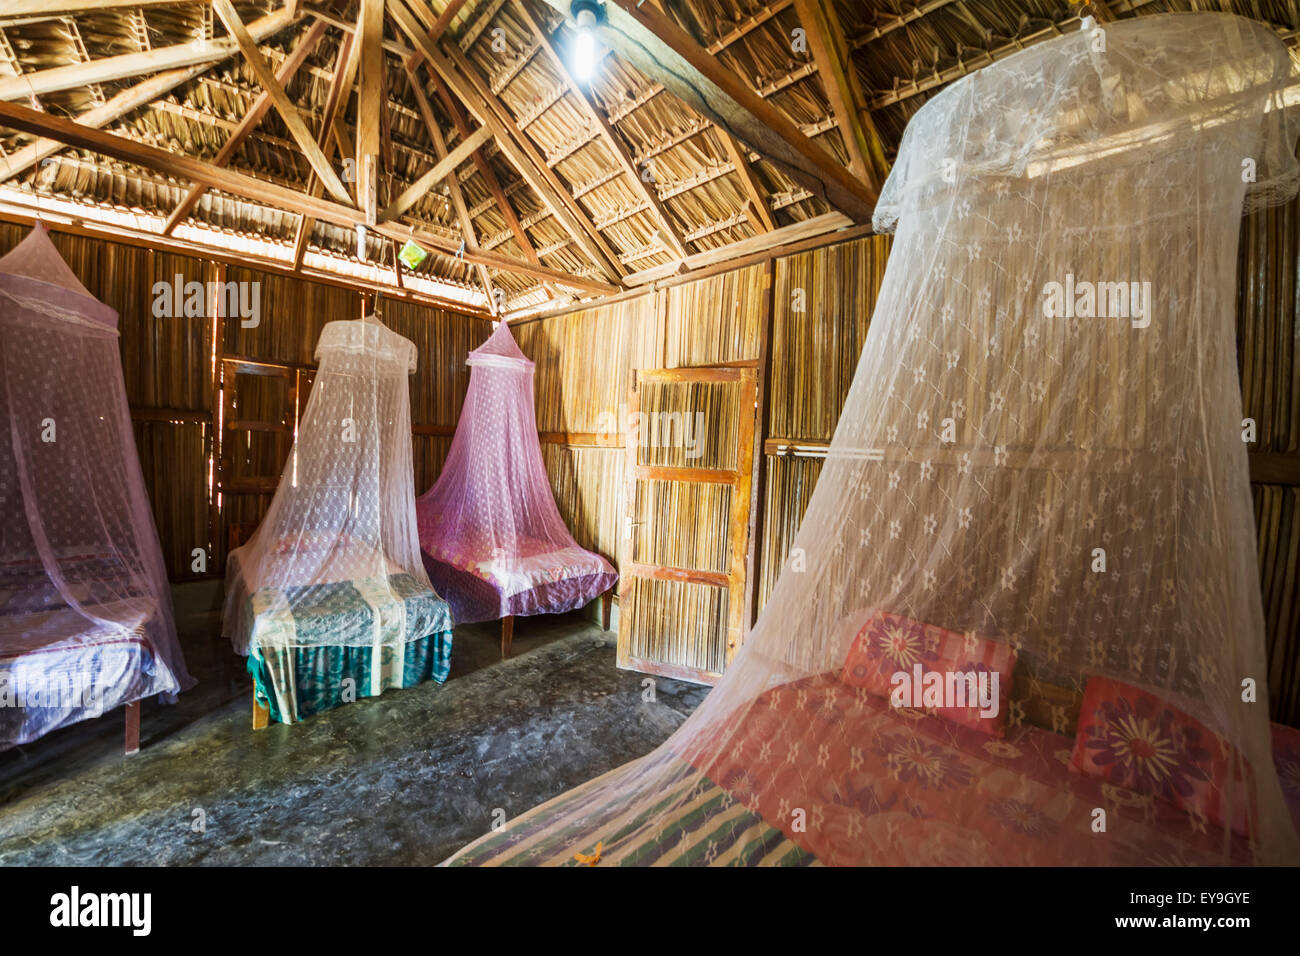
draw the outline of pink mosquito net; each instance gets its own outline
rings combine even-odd
[[[0,725],[0,747],[28,742],[54,729],[153,694],[173,695],[192,686],[176,636],[165,567],[139,466],[120,363],[116,311],[92,298],[62,259],[41,224],[0,261],[0,573]]]
[[[655,752],[531,811],[459,853],[454,863],[568,863],[599,848],[600,864],[925,864],[1296,863],[1298,843],[1271,755],[1262,613],[1235,347],[1236,252],[1242,207],[1283,200],[1296,191],[1295,125],[1284,103],[1297,82],[1286,46],[1265,24],[1218,13],[1132,19],[1045,42],[969,76],[936,95],[912,118],[874,216],[877,228],[898,230],[858,370],[789,562],[736,661],[685,725]]]
[[[469,354],[470,381],[453,441],[439,479],[416,503],[420,542],[431,581],[451,606],[456,624],[520,615],[556,613],[581,607],[614,585],[617,575],[609,561],[578,546],[558,513],[541,454],[534,408],[533,383],[534,365],[518,348],[506,323],[500,323],[485,343]]]

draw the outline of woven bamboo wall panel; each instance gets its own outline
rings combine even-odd
[[[624,491],[625,455],[621,449],[580,448],[545,442],[542,447],[543,459],[559,510],[578,544],[602,555],[617,565],[621,556],[621,524],[625,498]]]
[[[670,383],[647,381],[640,384],[640,407],[637,429],[641,447],[637,457],[642,465],[736,470],[741,410],[738,406],[742,390],[738,383]]]
[[[731,486],[722,484],[650,480],[638,481],[633,536],[633,560],[638,563],[726,574],[730,568],[729,531],[733,491]],[[693,533],[683,533],[683,529],[693,529]]]
[[[1300,209],[1295,200],[1282,206],[1266,209],[1244,219],[1240,242],[1238,328],[1238,358],[1243,396],[1243,414],[1256,420],[1258,442],[1250,449],[1279,452],[1300,452]]]
[[[1254,485],[1253,489],[1257,525],[1260,529],[1258,545],[1259,563],[1266,624],[1266,644],[1269,669],[1268,682],[1271,715],[1276,721],[1300,727],[1300,588],[1296,585],[1300,574],[1300,487],[1285,487],[1270,485]]]
[[[655,296],[645,295],[607,306],[585,310],[519,326],[515,334],[521,350],[536,364],[535,382],[538,429],[544,432],[588,433],[621,431],[629,384],[629,370],[638,366],[638,346],[649,323]]]
[[[766,459],[766,478],[764,492],[764,526],[760,535],[762,541],[760,582],[758,603],[760,608],[765,604],[788,557],[790,549],[824,463],[821,459],[770,455]]]
[[[760,356],[762,303],[767,290],[765,266],[759,264],[668,288],[657,293],[656,309],[660,319],[640,337],[636,367],[642,368],[714,365],[757,360]]]
[[[210,447],[210,426],[204,423],[136,422],[134,426],[135,441],[169,577],[174,579],[196,577],[192,567],[192,549],[203,548],[207,553],[208,571],[220,573],[209,532],[208,455]]]
[[[223,345],[226,353],[276,362],[305,365],[315,365],[314,350],[324,325],[331,321],[360,318],[361,298],[356,291],[291,277],[264,273],[232,266],[226,272],[226,282],[257,283],[260,320],[255,327],[243,327],[242,322],[232,318],[224,322]]]
[[[873,236],[776,260],[773,308],[772,367],[769,388],[769,434],[776,437],[829,441],[853,379],[886,266],[890,243],[889,236]]]
[[[727,589],[684,582],[637,578],[631,582],[631,599],[620,607],[620,630],[629,634],[629,656],[720,674],[725,665],[725,639],[728,611],[728,594]]]
[[[411,378],[411,407],[413,424],[455,426],[468,385],[470,369],[464,364],[468,353],[484,342],[491,331],[490,323],[468,319],[464,316],[402,301],[385,300],[382,306],[382,321],[387,327],[411,340],[418,350],[417,370]]]

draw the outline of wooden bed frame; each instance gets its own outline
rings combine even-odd
[[[514,615],[501,618],[501,650],[502,660],[508,659],[512,643]],[[613,587],[600,595],[602,606],[602,629],[607,632],[610,626],[613,592]]]

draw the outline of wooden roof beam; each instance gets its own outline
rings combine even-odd
[[[527,187],[526,181],[518,181],[508,189],[503,189],[498,178],[483,153],[474,152],[473,159],[480,175],[491,194],[489,205],[482,212],[494,207],[500,210],[520,247],[529,261],[540,265],[540,257],[507,197],[516,190]],[[457,102],[439,76],[435,72],[432,77],[443,105],[461,136],[468,135],[468,124]],[[480,211],[471,215],[481,215]]]
[[[151,146],[104,131],[81,126],[73,121],[12,103],[0,102],[0,126],[26,133],[54,138],[69,146],[94,152],[168,176],[205,184],[209,188],[289,212],[304,214],[348,229],[362,223],[362,213],[353,206],[334,202],[262,180],[185,155]],[[569,273],[536,266],[506,256],[465,251],[464,259],[504,271],[551,280],[560,285],[606,294],[618,291],[615,285],[580,278]],[[456,254],[459,245],[452,239],[429,230],[387,223],[376,230],[380,234],[403,241],[408,238],[445,253]]]
[[[261,121],[272,105],[270,92],[263,92],[241,119],[239,124],[227,139],[213,161],[216,166],[225,166],[231,162],[246,138]],[[287,85],[324,35],[326,24],[322,21],[315,21],[305,32],[291,54],[282,64],[276,75],[278,82]],[[206,189],[201,183],[191,187],[182,201],[169,216],[163,228],[163,235],[169,235],[177,225],[189,215]]]
[[[425,125],[427,133],[438,157],[445,158],[449,153],[446,142],[421,83],[418,68],[409,60],[403,65]],[[448,191],[461,228],[462,240],[467,248],[472,251],[478,248],[477,238],[457,175],[454,170],[447,175]],[[491,278],[485,265],[476,266],[491,313],[496,316],[497,308]]]
[[[230,0],[212,0],[213,10],[221,19],[272,102],[298,146],[328,191],[340,202],[350,203],[352,199],[320,147],[313,138],[304,121],[258,48],[255,40],[243,23]]]
[[[359,50],[354,33],[345,33],[340,44],[334,72],[327,94],[320,130],[317,135],[317,143],[332,156],[338,140],[334,135],[338,120],[350,95],[354,79],[358,68]],[[314,224],[313,217],[305,215],[300,218],[296,232],[293,265],[295,270],[301,267]],[[319,196],[323,188],[313,175],[308,191],[314,196]]]
[[[197,40],[171,46],[99,59],[7,78],[0,80],[0,100],[17,100],[52,92],[88,86],[96,83],[109,82],[200,64],[209,65],[240,51],[234,38],[226,37],[212,41]],[[293,18],[283,8],[248,24],[248,32],[256,41],[261,42],[293,22]]]
[[[749,161],[748,152],[727,130],[719,129],[717,131],[728,159],[741,183],[742,190],[754,212],[751,222],[759,232],[771,232],[777,227],[763,194],[763,190]]]
[[[195,77],[213,65],[215,60],[158,73],[113,96],[103,104],[80,114],[76,119],[79,124],[93,128],[101,128],[135,110],[154,102],[181,84]],[[0,159],[0,183],[5,181],[27,170],[63,149],[65,144],[53,139],[41,138]]]
[[[358,100],[355,169],[358,205],[363,211],[366,224],[373,225],[378,222],[378,207],[380,136],[380,114],[383,109],[383,54],[382,43],[384,19],[384,0],[361,0],[356,41],[360,48],[359,65],[360,92]]]
[[[794,0],[794,7],[807,36],[809,47],[849,157],[849,169],[858,178],[869,184],[873,191],[878,194],[887,171],[887,162],[880,138],[865,108],[866,99],[862,92],[850,53],[843,45],[844,32],[833,4],[827,0]]]
[[[845,227],[851,224],[847,217],[836,211],[815,218],[780,228],[771,232],[754,236],[693,255],[685,261],[690,271],[701,269],[742,256],[771,249],[796,241],[825,234]],[[674,270],[667,266],[657,266],[628,276],[626,284],[630,286],[638,286],[672,277]],[[728,220],[716,225],[724,226],[730,224]]]
[[[436,186],[454,172],[456,168],[469,159],[470,155],[491,138],[491,131],[486,127],[481,127],[467,138],[463,139],[454,149],[406,189],[388,206],[379,213],[378,222],[389,222],[398,218]]]
[[[660,83],[698,113],[754,148],[791,178],[859,222],[869,221],[878,192],[846,169],[821,146],[809,139],[786,115],[759,96],[743,80],[709,55],[682,27],[649,4],[639,5],[637,0],[610,0],[605,4],[606,20],[596,28],[599,39],[647,76]],[[566,0],[546,0],[561,13],[568,15]]]

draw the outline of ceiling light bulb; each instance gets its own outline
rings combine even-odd
[[[581,82],[588,82],[594,73],[596,62],[596,40],[594,32],[596,17],[592,10],[583,8],[577,15],[577,33],[574,49],[574,62],[573,66],[575,78]]]

